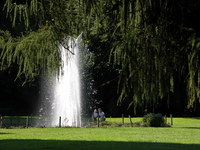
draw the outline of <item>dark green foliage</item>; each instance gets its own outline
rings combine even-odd
[[[7,116],[3,117],[3,128],[10,128],[14,127],[12,128],[19,127],[26,127],[27,123],[27,116]],[[37,126],[38,122],[42,120],[38,117],[34,117],[30,116],[32,117],[29,116],[28,121],[28,126],[30,127]]]
[[[162,100],[170,99],[170,93],[173,93],[176,82],[175,77],[183,79],[183,83],[187,92],[187,97],[188,107],[192,108],[196,102],[200,101],[200,72],[199,68],[200,36],[199,24],[197,19],[200,14],[199,8],[200,2],[195,0],[189,1],[183,0],[179,1],[173,0],[164,0],[160,1],[152,0],[121,0],[117,1],[113,0],[74,0],[69,1],[61,0],[57,1],[53,0],[37,0],[23,1],[23,3],[17,3],[11,0],[5,0],[4,11],[11,20],[13,27],[19,23],[24,23],[25,29],[18,38],[14,35],[5,36],[0,33],[1,63],[2,68],[8,67],[15,62],[19,65],[18,77],[24,73],[27,80],[33,78],[43,70],[47,72],[55,72],[60,64],[60,59],[58,49],[63,37],[76,36],[82,32],[84,40],[94,55],[94,69],[97,75],[105,68],[111,71],[110,66],[115,71],[114,82],[118,81],[118,100],[119,104],[125,101],[131,101],[130,106],[134,107],[136,112],[136,107],[148,107],[152,110]]]
[[[188,95],[188,106],[191,107],[197,99],[196,95],[198,95],[199,87],[194,85],[199,81],[193,78],[198,75],[198,70],[192,62],[198,63],[198,60],[194,61],[191,57],[191,49],[192,41],[198,41],[197,37],[192,38],[195,32],[180,20],[179,20],[173,15],[179,13],[176,8],[183,6],[179,6],[177,0],[172,6],[170,1],[141,1],[137,0],[135,1],[126,1],[123,5],[123,7],[128,7],[126,13],[121,7],[121,11],[123,18],[116,21],[120,23],[120,40],[113,42],[113,47],[111,51],[112,59],[113,63],[119,65],[121,69],[119,80],[119,101],[130,99],[132,99],[132,105],[136,108],[139,106],[145,107],[151,105],[153,111],[154,106],[162,99],[168,96],[170,92],[174,92],[174,74],[175,74],[186,79],[185,83],[189,86]],[[197,57],[196,53],[199,49],[195,50],[194,58]],[[191,63],[193,67],[189,67]]]
[[[157,114],[152,113],[145,115],[143,118],[143,122],[144,126],[151,127],[163,127],[165,125],[164,116],[163,118],[162,114]]]

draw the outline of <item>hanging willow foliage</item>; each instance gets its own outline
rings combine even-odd
[[[58,68],[59,64],[59,60],[60,58],[59,53],[57,50],[58,48],[59,42],[56,38],[55,40],[54,34],[51,28],[52,27],[48,27],[51,29],[41,29],[40,32],[32,32],[26,36],[17,39],[10,37],[4,45],[1,55],[1,63],[7,65],[7,67],[10,67],[13,63],[17,63],[19,66],[19,70],[17,76],[18,77],[19,77],[23,74],[27,80],[32,79],[43,69],[54,71]]]
[[[6,0],[4,7],[5,10],[6,8],[7,16],[9,16],[11,18],[13,26],[14,27],[16,23],[17,17],[21,21],[23,20],[26,27],[29,27],[30,23],[29,21],[30,19],[30,15],[40,16],[40,19],[44,19],[44,7],[42,2],[37,0],[26,1],[26,2],[21,4],[13,3],[12,0]]]
[[[133,105],[136,111],[138,105],[146,107],[148,106],[152,107],[151,110],[158,104],[159,100],[169,96],[169,92],[174,92],[174,75],[178,73],[178,76],[188,76],[187,82],[188,92],[188,107],[192,107],[195,101],[199,100],[199,57],[199,41],[197,37],[193,36],[194,32],[181,26],[175,24],[175,20],[172,20],[172,16],[176,9],[172,7],[171,3],[175,3],[175,1],[152,1],[154,0],[144,1],[137,0],[133,1],[126,0],[122,1],[123,6],[117,10],[120,15],[120,19],[116,18],[120,27],[115,27],[120,29],[121,39],[113,43],[113,48],[111,51],[111,60],[115,64],[121,66],[119,81],[119,102],[128,99],[132,99],[132,103],[129,105]],[[186,33],[187,36],[183,35]],[[185,61],[186,58],[187,64]]]
[[[113,63],[121,66],[120,76],[119,81],[119,94],[120,92],[119,103],[128,98],[133,100],[130,105],[134,105],[135,109],[138,105],[142,105],[157,104],[159,98],[163,98],[166,94],[173,90],[173,78],[170,64],[168,64],[169,60],[165,47],[166,46],[160,38],[164,38],[162,34],[162,30],[166,30],[165,26],[160,27],[159,25],[154,22],[152,24],[148,23],[150,17],[148,13],[150,10],[153,11],[153,7],[151,1],[142,1],[136,0],[135,2],[124,0],[123,6],[119,11],[121,14],[120,22],[121,22],[120,28],[121,32],[121,40],[113,43],[113,48],[111,51],[111,55],[113,55]]]
[[[42,71],[49,72],[55,72],[61,63],[60,64],[61,59],[59,56],[59,47],[61,43],[62,45],[63,38],[67,38],[74,35],[74,34],[78,34],[80,26],[80,22],[79,18],[81,13],[76,7],[82,4],[78,0],[76,1],[65,2],[64,0],[57,1],[41,0],[35,0],[25,1],[19,4],[15,3],[11,0],[6,0],[4,7],[4,10],[6,10],[8,16],[11,18],[13,26],[20,22],[24,22],[26,30],[21,37],[10,36],[10,38],[6,40],[1,35],[0,37],[2,38],[1,43],[2,50],[1,55],[1,66],[5,66],[10,67],[13,63],[17,63],[19,67],[17,78],[24,74],[26,81],[32,79]],[[32,24],[36,24],[37,30],[32,32],[31,28]]]
[[[199,69],[200,61],[199,57],[200,55],[200,38],[193,36],[189,41],[188,45],[190,46],[191,50],[188,54],[188,73],[187,88],[189,101],[188,102],[188,106],[189,108],[193,107],[193,105],[198,98],[200,102],[200,67]]]
[[[170,93],[175,91],[175,75],[184,78],[187,85],[188,101],[188,107],[192,107],[195,101],[199,100],[200,96],[200,82],[199,59],[200,40],[193,29],[191,29],[184,24],[183,5],[187,6],[189,2],[172,0],[115,0],[55,0],[25,0],[20,4],[15,3],[11,0],[6,0],[4,8],[11,19],[14,27],[18,21],[23,21],[28,31],[21,37],[11,37],[5,40],[0,34],[0,40],[2,51],[1,56],[2,62],[2,66],[9,66],[13,63],[19,64],[19,71],[18,76],[25,74],[27,78],[31,78],[38,74],[40,69],[49,70],[54,70],[60,63],[58,48],[63,38],[84,32],[85,41],[91,42],[90,37],[98,36],[102,42],[109,43],[110,47],[110,63],[119,70],[118,90],[119,96],[119,103],[130,98],[135,109],[139,106],[149,106],[152,108],[159,103],[159,100],[168,97]],[[36,24],[38,28],[34,32],[30,29],[32,23]],[[102,46],[102,54],[106,48]],[[177,14],[181,16],[174,17]],[[32,18],[35,18],[33,22]]]

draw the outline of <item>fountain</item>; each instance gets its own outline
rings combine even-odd
[[[69,45],[65,46],[64,47],[65,44],[61,45],[60,48],[60,53],[62,60],[62,64],[59,70],[59,72],[57,76],[56,76],[54,88],[54,98],[52,106],[52,110],[51,115],[52,113],[51,122],[51,126],[58,126],[59,121],[59,117],[61,117],[61,126],[65,126],[80,127],[81,125],[81,95],[80,88],[79,61],[79,43],[81,38],[81,34],[77,39],[71,37],[67,40],[63,41]]]

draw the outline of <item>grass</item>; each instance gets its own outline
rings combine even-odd
[[[3,116],[4,127],[5,126],[7,127],[12,126],[26,126],[27,118],[27,116]],[[28,119],[29,125],[34,126],[39,119],[40,121],[40,118],[36,116],[29,116]]]
[[[134,150],[132,149],[139,150],[179,150],[200,150],[200,118],[174,118],[174,125],[170,128],[151,128],[127,127],[105,128],[40,128],[18,129],[0,129],[0,150],[84,150],[93,149],[98,150],[102,149],[105,150]],[[107,118],[107,122],[112,123],[120,123],[122,118]],[[136,122],[141,120],[141,118],[133,118],[132,121]],[[125,122],[129,122],[129,118],[125,118]]]

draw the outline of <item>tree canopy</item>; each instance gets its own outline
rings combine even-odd
[[[184,83],[187,93],[188,107],[193,107],[196,102],[200,101],[200,73],[199,64],[200,34],[198,19],[200,5],[200,1],[174,0],[75,0],[25,0],[21,1],[15,0],[4,0],[3,9],[0,15],[6,15],[11,21],[14,28],[21,26],[17,33],[8,32],[9,28],[0,28],[1,69],[9,67],[15,62],[19,67],[17,76],[25,75],[25,79],[29,80],[35,77],[42,71],[51,72],[56,71],[60,64],[60,58],[58,49],[64,37],[75,36],[83,32],[84,41],[88,46],[90,51],[94,53],[96,63],[96,69],[109,68],[115,70],[115,76],[118,82],[118,102],[120,103],[126,100],[131,100],[131,103],[135,108],[139,106],[155,106],[164,98],[169,97],[170,93],[174,92],[175,84],[179,78]]]

